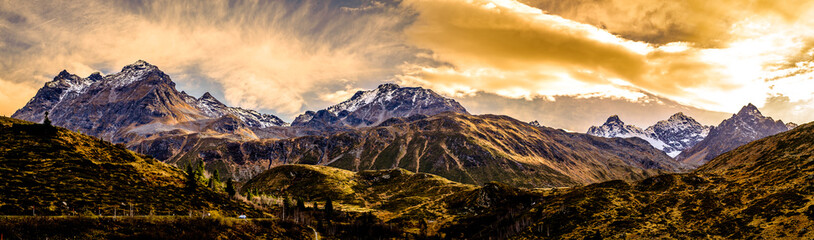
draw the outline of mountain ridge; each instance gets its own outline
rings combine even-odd
[[[611,115],[602,126],[591,126],[586,133],[595,136],[612,138],[617,137],[626,138],[637,137],[647,141],[656,148],[663,151],[672,157],[676,157],[682,151],[694,145],[704,139],[712,126],[705,126],[699,123],[692,118],[683,114],[683,112],[679,112],[672,115],[666,120],[659,121],[653,125],[648,127],[644,130],[633,125],[628,125],[621,121],[618,115]]]
[[[722,121],[719,125],[710,130],[709,135],[703,140],[694,146],[687,149],[677,156],[676,159],[684,163],[695,166],[700,166],[717,156],[750,142],[769,136],[789,130],[789,127],[796,125],[792,123],[788,125],[779,120],[775,121],[770,117],[764,117],[757,107],[749,103],[731,117]]]
[[[116,142],[129,142],[144,139],[156,134],[175,131],[205,131],[200,124],[194,122],[211,121],[228,114],[235,115],[249,127],[256,128],[286,125],[283,121],[272,115],[262,114],[255,111],[229,107],[207,94],[197,99],[175,89],[175,83],[157,67],[140,59],[132,64],[124,66],[120,72],[104,76],[95,72],[85,79],[63,70],[52,80],[46,83],[26,105],[14,113],[11,117],[36,122],[42,121],[44,112],[49,112],[53,124],[107,139]]]

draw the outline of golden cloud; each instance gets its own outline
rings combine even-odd
[[[176,1],[124,2],[96,1],[69,2],[35,1],[0,2],[0,30],[8,35],[0,38],[0,53],[10,58],[0,59],[0,77],[12,82],[39,85],[48,80],[64,68],[84,76],[94,71],[101,71],[109,74],[139,59],[143,59],[161,68],[182,85],[196,84],[202,81],[212,81],[220,87],[227,103],[248,108],[272,110],[289,116],[297,114],[307,106],[306,96],[316,91],[331,92],[345,85],[336,79],[381,79],[398,70],[390,67],[384,59],[399,58],[405,47],[398,47],[397,33],[404,19],[396,9],[386,9],[382,3],[364,6],[365,14],[332,9],[320,1],[300,1],[293,3],[282,1],[208,1],[194,2]],[[23,105],[12,105],[5,108],[18,108]]]
[[[441,67],[416,64],[403,64],[405,70],[399,78],[403,83],[427,86],[448,94],[471,95],[477,92],[494,93],[505,97],[526,99],[558,95],[625,98],[631,101],[642,99],[642,92],[651,93],[674,100],[680,103],[715,111],[734,111],[749,101],[761,106],[772,93],[764,78],[776,70],[776,63],[786,61],[788,57],[799,53],[805,39],[814,36],[800,21],[790,22],[793,18],[802,16],[812,9],[791,11],[780,5],[771,5],[777,10],[760,10],[773,13],[765,16],[756,13],[750,19],[734,20],[725,27],[729,32],[725,48],[705,48],[694,42],[672,42],[660,44],[627,39],[603,28],[560,17],[512,0],[407,0],[405,4],[419,12],[416,22],[406,30],[410,42],[420,47],[432,50],[434,59],[449,64]],[[714,4],[693,11],[692,7],[702,7],[702,2],[689,1],[688,6],[668,6],[675,9],[681,8],[689,14],[717,14],[719,6]],[[760,4],[771,4],[757,1],[746,9],[755,13]],[[639,1],[639,6],[651,3]]]

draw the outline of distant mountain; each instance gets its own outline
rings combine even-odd
[[[543,127],[538,127],[504,116],[486,115],[476,116],[454,113],[443,113],[432,116],[414,115],[408,118],[396,118],[388,120],[377,127],[342,132],[330,135],[308,136],[278,140],[269,139],[246,141],[236,141],[190,136],[183,138],[171,138],[148,140],[137,146],[140,152],[152,153],[157,156],[171,156],[167,161],[181,165],[201,158],[210,166],[221,166],[218,171],[230,174],[239,180],[247,180],[274,165],[290,163],[325,165],[354,171],[399,168],[421,173],[430,173],[463,183],[482,184],[492,181],[500,181],[511,185],[531,187],[570,186],[614,179],[635,180],[665,172],[673,172],[682,170],[678,162],[639,139],[607,139]]]
[[[672,157],[676,156],[682,151],[698,143],[706,137],[712,127],[702,125],[692,118],[685,115],[680,112],[673,115],[666,120],[662,120],[644,130],[632,125],[627,125],[619,119],[617,115],[610,116],[603,125],[598,127],[594,126],[589,129],[587,133],[591,135],[610,138],[616,137],[625,138],[638,137],[647,141],[656,148],[663,151]]]
[[[396,117],[408,117],[414,115],[433,115],[444,112],[452,112],[468,114],[465,108],[453,99],[443,97],[431,90],[418,87],[401,87],[395,84],[390,83],[380,85],[375,90],[359,91],[349,99],[338,104],[316,112],[310,111],[300,115],[293,121],[292,126],[309,126],[313,127],[328,126],[340,126],[359,127],[374,126],[388,119]]]
[[[212,118],[218,118],[228,115],[232,115],[236,117],[246,124],[248,127],[257,128],[265,128],[275,126],[285,126],[289,124],[286,123],[277,117],[272,115],[260,113],[256,111],[239,108],[229,107],[222,103],[211,95],[209,92],[204,93],[200,98],[196,99],[189,96],[184,92],[181,92],[182,95],[186,95],[184,99],[189,104],[195,107],[199,110],[206,116]]]
[[[228,107],[207,93],[198,100],[175,89],[175,83],[157,67],[144,61],[140,60],[122,68],[121,72],[104,76],[96,72],[85,79],[62,70],[53,80],[46,83],[26,105],[14,113],[12,117],[35,122],[42,122],[44,112],[49,112],[54,125],[100,137],[116,142],[129,142],[149,137],[156,134],[175,131],[186,132],[204,132],[208,123],[226,115],[233,115],[251,129],[286,125],[279,118],[251,110]]]
[[[786,131],[797,125],[792,123],[787,125],[780,120],[775,121],[770,117],[763,116],[759,110],[755,106],[750,103],[742,108],[737,114],[733,114],[732,117],[723,121],[716,127],[711,130],[706,138],[694,146],[683,151],[676,159],[687,164],[694,166],[700,166],[719,155],[755,140]]]

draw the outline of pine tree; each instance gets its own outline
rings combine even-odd
[[[208,181],[208,187],[213,190],[216,190],[215,181],[215,179],[214,178],[210,178]]]
[[[330,219],[333,217],[333,211],[334,211],[332,202],[331,198],[328,198],[324,206],[324,211],[327,218]]]
[[[212,178],[214,178],[216,182],[220,182],[220,178],[219,171],[216,169],[215,169],[212,175]]]
[[[292,205],[292,201],[290,197],[291,196],[286,196],[284,200],[283,201],[283,206],[285,210],[289,209]]]
[[[48,116],[49,116],[49,112],[47,110],[44,114],[44,117],[43,124],[50,127],[51,125],[52,127],[52,124]]]
[[[234,196],[236,193],[234,186],[233,180],[230,177],[227,181],[226,185],[226,189],[225,190],[230,197]]]
[[[296,201],[296,205],[298,210],[303,210],[305,209],[305,205],[303,200],[301,198],[297,198]]]
[[[198,161],[197,166],[195,170],[196,178],[202,180],[204,180],[204,173],[205,171],[204,164],[203,160],[199,160],[201,161]]]
[[[198,182],[197,181],[196,174],[191,164],[188,164],[186,168],[186,173],[187,177],[186,186],[187,190],[190,194],[194,192]]]

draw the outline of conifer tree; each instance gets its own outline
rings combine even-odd
[[[197,185],[197,181],[196,174],[191,164],[188,164],[186,168],[186,175],[187,179],[186,184],[187,191],[190,193],[194,192]]]
[[[303,200],[301,198],[297,198],[296,201],[296,205],[298,210],[303,210],[305,209],[305,205]]]
[[[50,127],[51,125],[52,127],[52,124],[48,116],[49,116],[49,112],[47,110],[44,114],[44,117],[43,124]]]
[[[230,197],[234,196],[236,193],[234,186],[233,180],[230,177],[227,181],[226,185],[226,189],[225,190]]]
[[[331,198],[328,198],[325,203],[324,208],[325,216],[329,219],[331,219],[333,215],[333,211],[334,211],[332,202]]]
[[[220,182],[220,180],[219,171],[216,169],[215,169],[212,175],[212,178],[214,178],[216,182]]]

